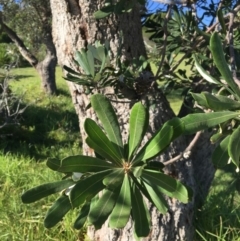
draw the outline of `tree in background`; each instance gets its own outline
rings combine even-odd
[[[9,1],[2,0],[0,3],[2,7],[1,18],[0,22],[2,30],[8,35],[15,44],[22,56],[36,69],[40,76],[42,81],[42,87],[45,92],[49,94],[56,94],[55,70],[57,62],[56,51],[52,38],[51,15],[50,4],[48,0],[39,2],[35,0]]]

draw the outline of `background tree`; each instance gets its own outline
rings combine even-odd
[[[11,39],[15,44],[21,54],[37,71],[41,77],[43,90],[49,94],[56,94],[55,71],[57,62],[56,51],[52,40],[51,15],[50,3],[48,0],[39,2],[35,0],[9,1],[2,0],[0,3],[2,8],[0,24],[1,24],[1,28]]]

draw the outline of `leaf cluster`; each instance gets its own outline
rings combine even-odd
[[[191,198],[191,191],[180,182],[165,174],[161,163],[153,161],[154,157],[160,154],[168,147],[170,143],[184,132],[184,125],[180,118],[175,118],[167,122],[150,138],[146,144],[141,147],[142,141],[147,129],[149,120],[148,111],[141,103],[136,103],[133,107],[131,111],[129,123],[129,135],[127,143],[123,143],[120,129],[117,117],[109,100],[100,94],[96,94],[91,97],[91,105],[102,124],[102,129],[97,123],[91,119],[86,119],[84,125],[87,136],[86,143],[95,151],[96,157],[80,155],[67,157],[61,160],[55,159],[48,159],[47,166],[53,170],[66,174],[66,179],[53,183],[44,184],[29,190],[22,195],[22,201],[25,203],[30,203],[54,193],[62,191],[62,195],[55,202],[46,215],[44,223],[46,227],[50,228],[57,224],[71,208],[79,208],[79,214],[73,226],[78,229],[82,228],[84,224],[94,225],[97,230],[108,220],[109,227],[117,229],[124,228],[131,216],[134,222],[134,226],[135,234],[139,237],[143,237],[148,235],[150,231],[150,215],[143,196],[156,206],[160,213],[165,214],[168,209],[168,205],[165,199],[165,195],[178,200],[186,204]]]

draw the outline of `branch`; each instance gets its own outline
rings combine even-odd
[[[33,55],[32,54],[27,48],[24,44],[23,42],[13,30],[6,25],[3,21],[2,11],[1,13],[0,11],[0,24],[2,28],[2,30],[6,32],[7,34],[16,45],[18,48],[23,57],[34,67],[38,64],[38,59]]]
[[[166,166],[175,162],[182,158],[187,159],[189,158],[192,153],[192,150],[195,146],[200,137],[202,132],[200,131],[198,132],[197,132],[192,140],[186,149],[177,156],[163,163]]]

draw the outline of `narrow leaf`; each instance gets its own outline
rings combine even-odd
[[[78,63],[81,67],[85,73],[86,75],[90,75],[89,67],[88,64],[86,56],[86,53],[84,49],[82,49],[81,52],[77,51],[75,55],[75,58]]]
[[[206,72],[199,63],[196,57],[194,57],[195,61],[195,66],[200,75],[206,80],[211,83],[217,84],[221,84],[220,82]]]
[[[89,201],[99,192],[103,189],[105,188],[105,187],[102,182],[102,181],[106,175],[107,175],[112,171],[106,170],[108,171],[104,171],[93,174],[89,176],[84,179],[82,179],[79,181],[77,183],[73,188],[70,193],[70,200],[73,207],[77,207],[82,205],[85,201]]]
[[[138,237],[147,237],[150,231],[150,215],[142,196],[138,188],[134,185],[133,184],[131,199],[132,197],[132,214],[134,222],[134,229],[137,236]]]
[[[57,199],[57,200],[48,211],[44,220],[44,226],[47,228],[51,228],[61,221],[65,215],[72,207],[70,202],[68,196],[62,195],[61,197]]]
[[[90,49],[89,51],[88,49],[87,53],[87,57],[89,68],[90,73],[93,78],[95,75],[95,67],[93,54]]]
[[[227,63],[225,59],[224,53],[222,45],[221,40],[217,32],[214,32],[210,40],[210,47],[214,62],[216,65],[219,71],[224,79],[236,94],[240,97],[240,91],[238,87],[234,81],[233,78],[232,74]]]
[[[172,126],[173,128],[173,133],[171,141],[175,140],[177,137],[181,136],[184,131],[184,130],[185,127],[183,122],[180,118],[176,117],[175,117],[170,120],[166,122],[165,122],[163,126]]]
[[[103,179],[103,183],[107,188],[111,190],[115,190],[117,188],[122,184],[124,176],[124,169],[122,168],[118,168],[114,170],[108,175]]]
[[[111,5],[104,7],[94,13],[94,17],[97,19],[105,18],[106,17],[111,14],[114,10],[114,5]]]
[[[88,172],[96,172],[103,171],[105,170],[114,168],[114,166],[112,164],[105,161],[104,160],[93,157],[80,155],[77,155],[73,156],[69,156],[63,159],[60,166],[57,170],[57,171],[62,172],[79,172],[83,173]]]
[[[221,142],[215,149],[212,155],[212,161],[214,165],[218,168],[225,167],[223,166],[227,165],[229,159],[228,148],[229,141],[230,137],[230,135],[228,135],[225,139],[221,141]]]
[[[104,156],[102,157],[109,158],[109,157],[112,158],[108,160],[112,161],[114,164],[121,165],[122,161],[122,153],[120,152],[120,148],[117,147],[115,143],[112,143],[98,125],[92,120],[88,118],[87,118],[84,123],[84,128],[90,139],[97,145],[101,148],[101,154],[99,153],[101,155],[103,155],[104,152]]]
[[[185,186],[178,181],[171,177],[165,174],[152,170],[144,170],[142,174],[142,180],[151,186],[154,185],[158,186],[158,189],[163,193],[171,197],[173,197],[184,203],[187,203],[191,197],[189,196],[190,194]]]
[[[61,162],[59,159],[55,158],[48,158],[46,164],[49,168],[55,171],[57,171],[60,166]]]
[[[159,155],[162,150],[169,145],[172,139],[173,133],[173,127],[171,126],[165,125],[148,141],[136,156],[133,162],[134,165],[139,162],[148,160],[156,156],[157,155]]]
[[[222,29],[222,33],[226,34],[226,28],[225,21],[223,16],[222,9],[218,9],[217,13],[218,19]]]
[[[160,213],[164,214],[166,213],[168,209],[168,205],[162,194],[161,189],[159,189],[157,185],[151,185],[151,187],[148,183],[144,182],[144,186],[145,186],[151,198],[153,203],[156,207]]]
[[[203,97],[204,96],[209,107],[211,109],[215,111],[229,110],[233,110],[240,109],[240,102],[233,100],[225,96],[219,95],[213,95],[207,92],[202,93]]]
[[[74,228],[79,230],[80,229],[83,227],[87,219],[90,208],[90,202],[87,202],[81,207],[80,212],[77,218],[74,223]]]
[[[228,147],[228,153],[231,158],[233,163],[235,164],[238,169],[239,165],[240,151],[240,125],[238,128],[234,130],[234,131],[230,137]]]
[[[119,154],[120,152],[123,159],[123,146],[121,134],[120,129],[118,122],[117,117],[111,104],[109,100],[104,96],[100,94],[96,94],[91,97],[91,102],[92,106],[101,122],[105,130],[110,141],[114,143],[118,146],[119,150]]]
[[[201,94],[191,93],[192,96],[197,103],[201,106],[209,108],[208,104],[205,97],[201,92]]]
[[[125,174],[125,175],[120,192],[118,197],[114,208],[110,216],[109,223],[109,227],[114,228],[124,228],[127,223],[129,219],[131,210],[131,193],[129,179],[127,174]]]
[[[31,189],[25,192],[21,197],[23,203],[31,203],[55,193],[60,192],[65,189],[74,184],[74,182],[73,181],[68,179],[69,180],[64,180],[56,182],[44,184],[37,187]]]
[[[129,142],[129,147],[128,160],[130,160],[133,155],[140,144],[144,135],[145,135],[146,129],[146,128],[148,125],[148,120],[149,118],[147,109],[139,102],[133,106],[131,111],[130,118]]]
[[[198,131],[203,130],[208,128],[213,127],[228,120],[236,117],[239,116],[239,113],[227,111],[223,111],[223,112],[202,113],[192,114],[187,115],[187,116],[182,118],[182,120],[185,124],[185,129],[184,134],[192,134],[197,132]]]
[[[119,192],[120,188],[117,193],[117,191],[113,191],[106,189],[103,192],[102,196],[101,196],[96,204],[91,208],[89,213],[88,220],[96,229],[100,229],[112,211],[116,202]]]

